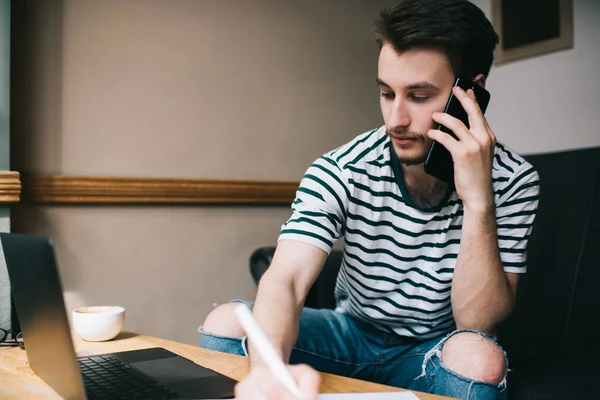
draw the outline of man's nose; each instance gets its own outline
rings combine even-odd
[[[388,122],[388,128],[392,128],[401,127],[405,128],[409,126],[411,122],[410,116],[405,102],[397,99],[394,103],[389,115]]]

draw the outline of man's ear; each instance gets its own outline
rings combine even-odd
[[[479,74],[472,80],[476,83],[485,89],[486,79],[484,74]]]

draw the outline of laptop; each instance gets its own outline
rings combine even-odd
[[[18,234],[0,233],[0,238],[4,254],[17,315],[20,322],[26,352],[30,368],[61,396],[67,400],[124,399],[209,399],[232,398],[236,381],[162,348],[153,348],[77,358],[74,347],[64,302],[62,288],[53,245],[49,238]]]

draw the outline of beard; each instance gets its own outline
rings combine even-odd
[[[399,153],[392,143],[392,148],[394,148],[394,152],[396,157],[400,163],[406,166],[410,166],[414,165],[423,164],[427,157],[427,152],[419,155],[408,156],[404,156]],[[419,142],[425,143],[426,139],[426,135],[422,133],[416,132],[410,132],[405,130],[397,129],[391,128],[393,129],[386,129],[387,136],[396,136],[409,138],[414,139]]]
[[[397,152],[396,151],[396,156],[399,162],[400,163],[406,166],[410,166],[422,164],[426,161],[427,155],[428,154],[423,154],[422,156],[418,157],[403,157],[397,154]]]

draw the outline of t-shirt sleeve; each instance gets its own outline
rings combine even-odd
[[[311,244],[320,248],[329,254],[334,244],[344,233],[348,200],[350,196],[347,179],[335,161],[327,156],[323,156],[315,161],[307,170],[296,193],[296,197],[292,205],[292,213],[290,218],[283,224],[278,241],[291,239]]]
[[[507,184],[500,192],[496,211],[498,240],[501,259],[505,272],[516,273],[525,273],[527,269],[527,245],[532,230],[538,207],[540,190],[539,176],[536,170],[529,163],[525,162],[515,172]]]

